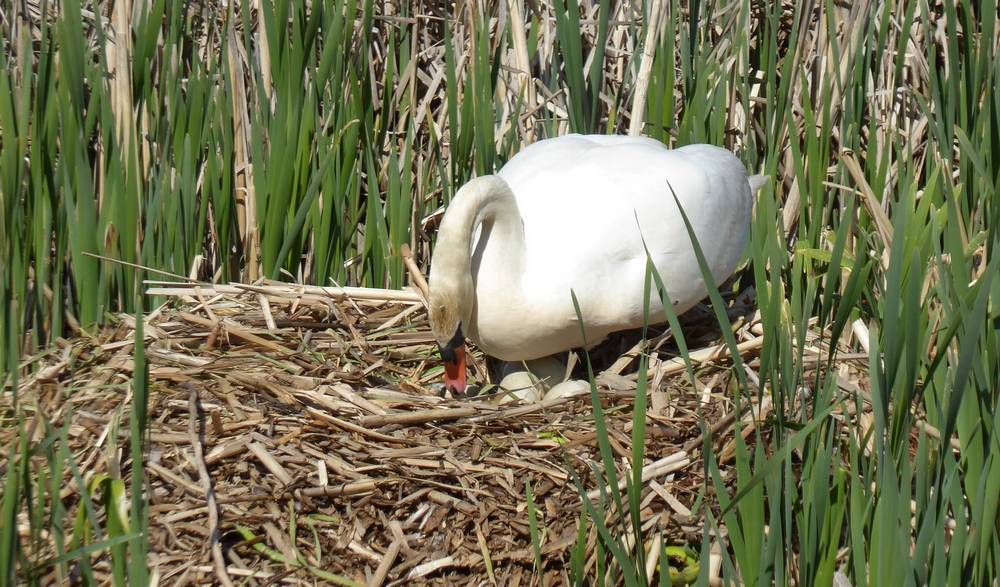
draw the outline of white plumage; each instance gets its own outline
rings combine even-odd
[[[671,151],[653,138],[570,135],[535,143],[516,155],[496,175],[471,181],[457,193],[442,221],[430,275],[432,329],[442,345],[454,336],[457,326],[487,354],[509,361],[534,359],[583,345],[570,293],[576,293],[587,329],[587,344],[594,344],[613,332],[641,326],[646,256],[645,243],[679,314],[690,308],[707,294],[689,236],[669,186],[687,213],[717,283],[733,273],[747,241],[754,193],[764,180],[758,176],[749,179],[741,162],[728,150],[708,145],[691,145]],[[650,311],[654,322],[666,319],[658,298],[653,295]]]

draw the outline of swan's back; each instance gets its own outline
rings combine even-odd
[[[642,313],[642,290],[646,261],[644,241],[679,311],[684,311],[703,297],[705,289],[687,232],[670,189],[674,190],[692,224],[717,282],[735,270],[747,238],[752,198],[745,168],[731,152],[717,147],[696,144],[671,151],[657,141],[643,137],[570,135],[533,144],[512,158],[499,173],[513,191],[523,219],[527,257],[525,292],[547,307],[560,307],[570,313],[560,319],[573,321],[570,288],[577,292],[586,320],[600,330],[602,323],[613,331],[640,325]]]

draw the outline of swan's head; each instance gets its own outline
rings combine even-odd
[[[445,385],[459,394],[464,393],[466,384],[465,332],[462,327],[471,323],[474,292],[474,287],[471,277],[467,275],[463,277],[442,276],[440,272],[432,269],[429,287],[429,317],[431,328],[445,363]]]
[[[464,393],[466,382],[464,338],[466,334],[475,335],[473,319],[476,291],[473,279],[472,258],[475,230],[486,220],[494,221],[502,213],[520,222],[512,192],[504,180],[497,176],[488,175],[472,179],[458,190],[442,218],[433,255],[429,279],[429,321],[446,366],[445,385],[459,393]]]

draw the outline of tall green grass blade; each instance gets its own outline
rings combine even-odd
[[[591,405],[594,412],[594,418],[599,450],[610,493],[618,512],[622,515],[625,511],[619,485],[617,471],[607,429],[606,422],[598,393],[592,365],[588,354],[584,352],[588,378],[590,382],[591,394]],[[584,343],[584,347],[587,347],[584,320],[575,292],[571,292],[571,296]],[[599,521],[595,517],[594,522]]]
[[[525,495],[526,499],[529,524],[529,531],[534,559],[534,571],[540,578],[544,572],[541,551],[541,536],[538,521],[538,514],[531,488],[530,480],[525,482]]]

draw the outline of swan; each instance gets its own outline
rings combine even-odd
[[[698,144],[671,150],[659,141],[647,137],[573,134],[536,142],[515,155],[495,174],[473,179],[460,188],[447,207],[440,224],[429,275],[428,310],[431,329],[445,364],[445,386],[463,395],[466,384],[466,336],[487,354],[508,362],[536,360],[586,344],[592,347],[613,332],[640,327],[643,321],[643,294],[648,250],[678,314],[685,312],[708,294],[689,236],[670,187],[688,215],[716,284],[730,276],[739,262],[748,237],[753,197],[766,178],[750,176],[737,157],[723,148]],[[650,296],[651,324],[667,320],[658,296]],[[585,328],[585,339],[581,334],[570,290],[577,296]]]

